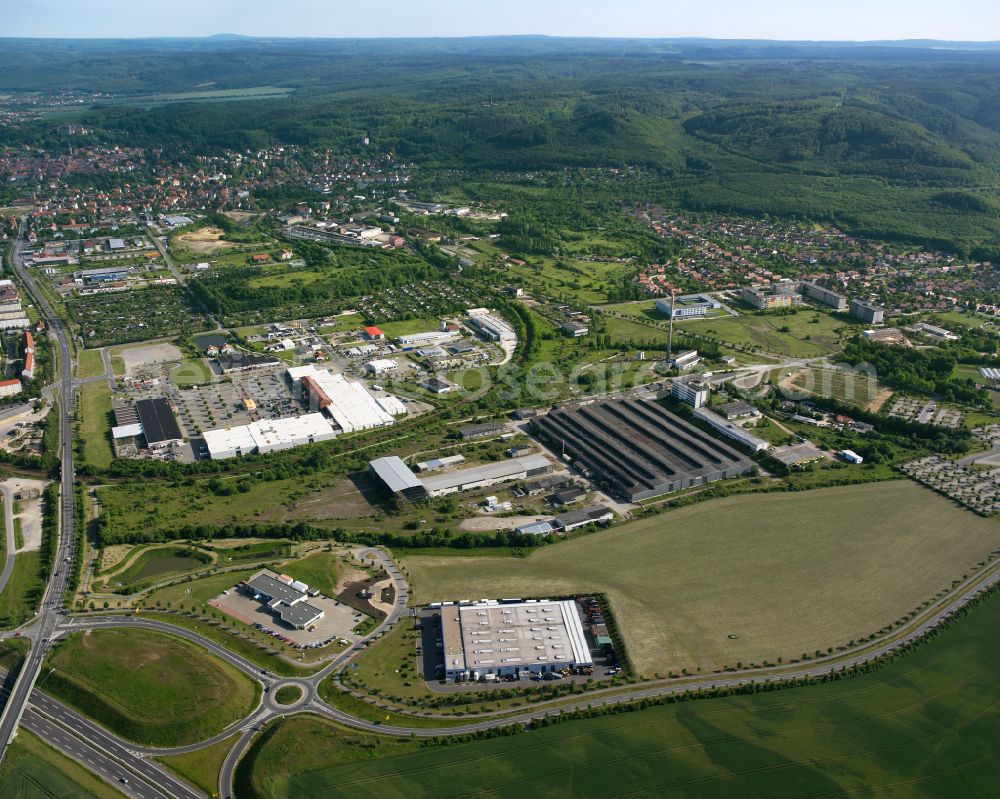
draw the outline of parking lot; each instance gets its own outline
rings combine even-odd
[[[339,639],[352,643],[360,639],[352,629],[367,618],[354,609],[335,600],[321,595],[307,599],[309,604],[322,609],[325,615],[312,628],[299,630],[284,626],[282,622],[268,610],[265,604],[234,587],[213,599],[209,603],[230,616],[270,634],[274,637],[298,648],[320,647]]]
[[[1000,511],[1000,469],[983,470],[964,466],[938,455],[933,455],[906,463],[900,466],[900,470],[912,479],[931,488],[978,513],[984,516],[990,516]]]
[[[924,424],[928,424],[956,429],[962,425],[964,414],[958,409],[939,406],[936,402],[904,397],[897,397],[893,403],[888,415]]]
[[[177,410],[177,416],[182,429],[189,438],[197,437],[202,431],[224,427],[244,425],[261,419],[279,418],[302,414],[302,405],[293,398],[284,377],[284,366],[231,375],[211,384],[182,388],[172,385],[167,378],[168,369],[163,370],[154,384],[132,388],[128,393],[132,400],[161,397],[166,394]]]

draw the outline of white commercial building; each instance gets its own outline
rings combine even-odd
[[[326,417],[319,413],[311,413],[301,416],[259,421],[246,425],[206,431],[203,436],[207,450],[213,460],[289,449],[308,444],[335,438],[337,434]]]
[[[398,368],[398,362],[394,359],[375,359],[365,364],[365,370],[369,373],[375,376],[381,376]]]
[[[308,402],[312,410],[326,413],[345,434],[393,424],[399,408],[391,401],[377,399],[363,384],[347,380],[343,375],[309,365],[287,369],[287,375],[294,389],[301,390],[303,399]]]
[[[478,602],[442,603],[441,608],[441,622],[446,678],[450,681],[476,680],[490,676],[536,674],[592,666],[592,660],[576,603],[571,600],[554,601],[542,600],[486,600]]]
[[[458,331],[436,330],[398,336],[396,340],[402,347],[410,349],[438,343],[455,339],[458,335]]]
[[[470,323],[476,330],[486,338],[494,341],[503,342],[516,341],[516,333],[504,319],[493,315],[485,314],[479,315],[471,316]],[[477,311],[481,309],[472,309]]]
[[[754,435],[742,427],[726,419],[713,411],[705,407],[697,407],[694,412],[694,416],[710,425],[724,435],[742,444],[755,452],[763,451],[770,448],[770,443]]]

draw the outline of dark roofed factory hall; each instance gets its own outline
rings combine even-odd
[[[633,399],[615,399],[557,410],[534,420],[534,425],[542,437],[554,451],[571,455],[590,471],[593,477],[611,486],[613,491],[633,502],[744,474],[752,469],[753,461],[652,401]]]

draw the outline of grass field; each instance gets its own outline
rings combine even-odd
[[[790,379],[784,377],[788,372],[775,372],[779,377],[781,384],[804,396],[815,396],[831,398],[861,407],[867,407],[876,401],[884,387],[879,384],[874,373],[870,376],[859,372],[814,368],[795,369]]]
[[[41,687],[127,739],[151,745],[173,746],[199,741],[218,733],[229,724],[250,712],[256,704],[258,689],[245,675],[196,646],[181,639],[146,630],[107,629],[72,635],[54,650],[49,659],[50,671],[45,671],[39,682]]]
[[[45,584],[39,575],[40,567],[39,551],[29,551],[17,554],[13,571],[7,584],[0,596],[0,627],[8,629],[18,626],[35,612]]]
[[[110,388],[104,381],[84,385],[80,390],[82,418],[80,426],[80,436],[83,442],[83,458],[85,463],[102,468],[109,466],[114,458],[109,437],[109,420],[108,416],[112,409]]]
[[[0,795],[6,799],[122,799],[123,795],[80,765],[46,744],[27,730],[21,729],[12,743],[0,768]]]
[[[290,705],[294,704],[300,700],[302,696],[302,689],[296,685],[284,685],[275,694],[275,701],[283,705]]]
[[[103,375],[105,371],[101,350],[89,350],[83,349],[78,352],[79,360],[78,374],[81,379],[97,377]]]
[[[732,797],[784,798],[861,796],[878,799],[983,799],[996,795],[1000,715],[995,686],[1000,674],[999,597],[994,597],[927,645],[878,671],[849,680],[754,695],[702,700],[556,725],[522,735],[405,753],[413,742],[379,742],[380,759],[352,734],[307,716],[285,721],[248,756],[256,772],[251,799],[330,799],[341,796],[386,799],[448,799],[474,796],[483,799],[606,799],[610,797],[669,797],[673,799],[728,799]]]
[[[759,348],[781,355],[792,357],[816,357],[828,354],[838,349],[842,335],[857,328],[827,313],[809,310],[804,310],[792,315],[750,315],[704,320],[681,321],[675,324],[676,331],[699,333],[713,337],[726,344],[739,347]]]
[[[676,510],[538,551],[526,558],[426,557],[413,553],[404,558],[417,603],[472,597],[544,596],[595,591],[607,591],[635,668],[646,675],[684,668],[708,671],[729,665],[794,658],[869,635],[934,595],[1000,545],[1000,523],[974,516],[933,493],[905,480],[796,493],[730,497]]]
[[[210,554],[185,546],[173,546],[171,547],[150,549],[142,553],[136,558],[122,571],[109,576],[105,582],[106,587],[114,590],[121,586],[129,587],[155,578],[164,579],[169,575],[179,574],[203,568],[212,562]]]
[[[181,777],[213,797],[218,796],[218,777],[226,756],[236,741],[238,735],[210,746],[185,754],[157,758],[164,764]]]
[[[338,578],[337,561],[339,557],[337,553],[329,552],[317,552],[285,566],[289,574],[295,578],[318,590],[327,597],[335,596]]]

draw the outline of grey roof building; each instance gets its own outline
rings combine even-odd
[[[255,598],[262,598],[271,612],[277,616],[285,624],[296,629],[303,629],[312,625],[324,617],[325,612],[305,601],[308,595],[306,591],[296,587],[299,583],[286,583],[263,571],[255,575],[245,583]]]
[[[389,456],[371,461],[369,465],[369,474],[383,483],[389,491],[406,499],[415,500],[426,497],[427,492],[422,482],[398,456]]]
[[[752,468],[753,462],[731,447],[668,411],[654,401],[627,398],[600,401],[585,405],[557,410],[535,420],[533,424],[553,449],[570,454],[597,479],[633,502],[744,474]]]

